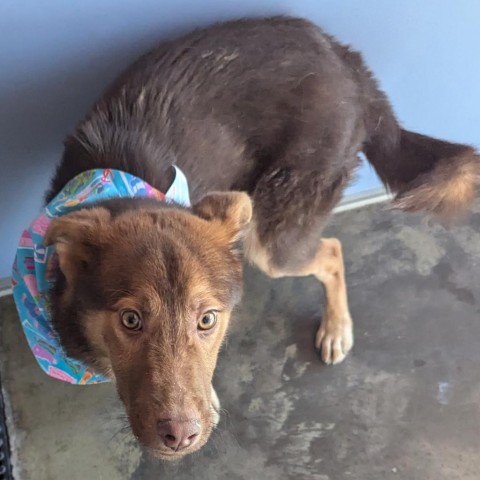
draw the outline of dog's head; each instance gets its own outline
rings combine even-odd
[[[226,332],[231,312],[242,293],[242,263],[235,244],[252,214],[252,205],[246,193],[210,193],[190,210],[159,206],[148,203],[136,209],[88,208],[53,220],[46,234],[46,243],[55,245],[59,260],[60,278],[52,294],[52,318],[67,354],[82,359],[113,378],[126,409],[132,430],[141,443],[159,458],[175,458],[199,449],[207,441],[212,429],[213,418],[211,382],[219,350]]]

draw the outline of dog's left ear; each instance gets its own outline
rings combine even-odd
[[[253,206],[250,198],[245,192],[212,192],[195,204],[192,209],[195,214],[204,219],[216,223],[222,227],[229,237],[229,242],[234,242],[240,238],[242,233],[252,218]]]

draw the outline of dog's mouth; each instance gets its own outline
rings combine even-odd
[[[192,446],[182,450],[176,451],[166,448],[163,446],[152,448],[147,448],[151,456],[159,460],[172,461],[179,460],[203,448],[208,441],[210,437],[210,431],[208,434],[204,435],[202,439],[201,439]]]
[[[158,416],[151,415],[141,416],[131,411],[128,416],[132,433],[140,444],[152,458],[163,460],[178,460],[201,449],[208,441],[219,420],[218,409],[212,406],[206,415],[201,415],[196,418],[184,415],[176,418],[166,418],[163,420],[157,420]]]
[[[187,446],[182,448],[174,447],[170,447],[165,444],[162,439],[155,439],[154,443],[146,442],[137,436],[137,438],[140,443],[152,457],[159,460],[172,461],[179,460],[186,456],[199,450],[205,446],[209,439],[213,431],[214,427],[209,425],[196,439]]]

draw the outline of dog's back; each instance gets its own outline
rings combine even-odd
[[[173,162],[184,170],[192,187],[194,199],[210,190],[242,189],[252,193],[259,177],[274,165],[303,165],[306,170],[314,168],[322,171],[327,185],[342,179],[356,165],[356,155],[365,138],[364,96],[361,85],[337,50],[334,41],[315,26],[304,20],[277,17],[266,20],[247,20],[218,25],[192,34],[161,46],[138,61],[114,84],[67,141],[64,157],[47,198],[51,198],[71,178],[84,169],[101,167],[118,168],[137,175],[154,185],[164,189],[169,182],[168,169]],[[324,152],[316,150],[315,155],[307,155],[313,134]]]

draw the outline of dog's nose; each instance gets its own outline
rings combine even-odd
[[[157,429],[158,433],[166,447],[167,447],[175,451],[180,451],[192,445],[197,439],[200,433],[200,422],[198,419],[178,420],[173,419],[171,420],[159,420],[157,423]]]

